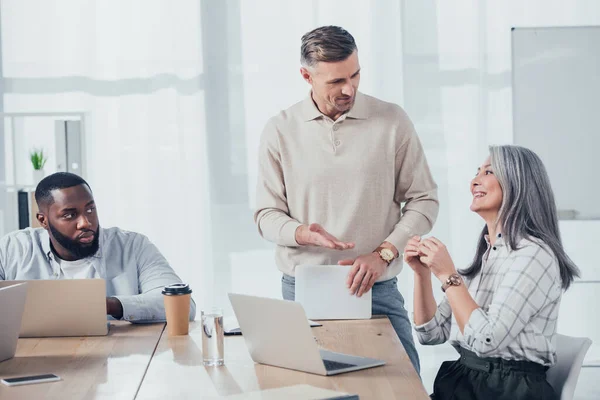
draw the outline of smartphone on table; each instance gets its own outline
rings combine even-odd
[[[2,383],[8,386],[13,386],[39,383],[59,381],[61,379],[57,375],[51,374],[45,374],[41,375],[37,375],[18,377],[9,378],[5,378],[1,379]]]

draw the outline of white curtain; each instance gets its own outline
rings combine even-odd
[[[210,262],[210,225],[205,104],[200,3],[192,1],[179,2],[173,7],[171,2],[141,1],[18,1],[2,1],[2,54],[4,82],[4,112],[81,111],[86,113],[86,146],[87,178],[95,194],[102,226],[118,226],[146,234],[155,242],[181,274],[199,292]]]
[[[279,296],[279,275],[273,263],[273,246],[259,238],[252,220],[257,164],[256,151],[262,128],[269,117],[305,97],[309,89],[298,74],[300,35],[319,25],[334,24],[347,28],[357,40],[362,71],[361,91],[402,105],[414,121],[440,189],[441,212],[433,233],[447,243],[459,268],[470,260],[482,222],[469,211],[469,182],[479,164],[487,155],[487,145],[512,142],[510,27],[518,26],[600,25],[600,3],[593,0],[482,1],[478,0],[433,1],[349,0],[295,2],[276,0],[197,1],[135,0],[4,0],[0,6],[4,89],[4,111],[85,111],[89,117],[86,125],[88,178],[96,197],[103,226],[117,226],[145,233],[156,243],[182,277],[191,283],[199,304],[213,303],[229,310],[226,292],[232,291]],[[400,274],[400,285],[410,311],[412,300],[412,274],[406,269]]]

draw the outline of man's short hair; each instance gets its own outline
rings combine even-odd
[[[355,41],[352,35],[343,28],[336,26],[325,26],[314,29],[302,36],[301,53],[301,64],[305,67],[313,67],[319,62],[337,62],[346,60],[357,48]]]
[[[86,185],[91,190],[89,184],[82,178],[76,174],[65,172],[57,172],[42,179],[36,187],[35,198],[39,208],[43,206],[49,206],[53,204],[54,200],[51,192],[57,189],[63,189],[80,185]]]

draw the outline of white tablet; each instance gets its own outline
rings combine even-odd
[[[351,295],[346,285],[346,278],[352,266],[326,265],[300,265],[295,268],[295,300],[302,305],[309,319],[322,320],[351,319],[371,319],[372,305],[372,291],[363,294],[360,298],[355,295]]]

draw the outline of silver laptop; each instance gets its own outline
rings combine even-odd
[[[229,293],[229,298],[240,326],[252,359],[258,363],[322,375],[332,375],[384,365],[384,361],[380,360],[343,354],[319,349],[307,320],[306,315],[301,305],[297,302]]]
[[[6,287],[0,288],[0,304],[3,304],[0,308],[0,362],[14,357],[17,345],[21,323],[25,305],[27,291],[26,284],[14,284]]]
[[[308,318],[316,320],[359,319],[370,319],[372,314],[372,294],[371,290],[359,297],[351,295],[346,284],[347,276],[353,266],[325,265],[298,265],[295,270],[295,300],[303,305]]]
[[[27,283],[27,296],[19,336],[26,337],[95,336],[106,335],[108,332],[106,308],[106,288],[104,279],[68,279],[66,280],[38,280],[16,281],[0,281],[0,287],[4,287],[25,282]]]

